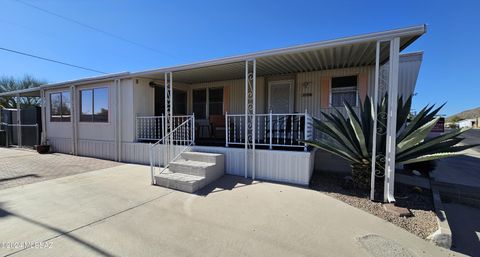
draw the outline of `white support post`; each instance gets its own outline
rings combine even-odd
[[[395,164],[396,144],[396,124],[397,114],[398,92],[399,55],[400,39],[397,37],[390,41],[390,55],[388,99],[387,133],[386,165],[385,170],[384,197],[384,202],[395,202],[394,193]]]
[[[308,111],[309,110],[305,109],[304,120],[304,140],[307,140],[308,129],[307,125]],[[304,151],[307,151],[308,149],[306,142],[304,145]],[[293,138],[293,135],[292,136]]]
[[[256,134],[255,127],[256,129],[256,63],[256,59],[246,60],[245,63],[245,177],[248,177],[248,153],[251,147],[252,153],[252,179],[255,179],[255,156]],[[250,74],[249,63],[250,61],[252,64],[252,71]]]
[[[77,134],[76,127],[76,102],[77,104],[75,93],[75,86],[73,85],[70,86],[71,104],[70,122],[72,129],[72,143],[71,147],[72,155],[77,155],[77,142],[76,137],[77,139],[76,132]]]
[[[373,105],[374,109],[373,110],[374,115],[372,135],[372,148],[371,171],[371,181],[370,200],[374,200],[375,190],[375,185],[376,163],[376,156],[377,134],[377,119],[378,113],[377,115],[378,110],[377,109],[378,101],[379,79],[380,45],[381,41],[377,41],[376,46],[375,72],[374,92]]]
[[[252,171],[252,180],[255,180],[256,170],[256,154],[255,150],[256,146],[256,59],[253,59],[253,72],[252,84],[253,86],[251,90],[252,91],[253,99],[252,119],[251,123],[252,129],[252,160],[253,164]]]
[[[164,127],[164,133],[166,133],[162,136],[165,137],[169,132],[169,123],[170,109],[170,102],[169,87],[169,83],[168,72],[164,73],[164,98],[165,104]],[[167,165],[168,161],[168,146],[166,143],[169,141],[166,137],[163,142],[164,146],[164,157],[163,164],[164,162],[164,167]],[[167,142],[164,141],[166,140]]]
[[[170,102],[169,111],[169,133],[172,133],[170,134],[169,143],[169,158],[167,162],[168,164],[174,155],[173,151],[173,147],[174,141],[173,142],[174,136],[172,132],[174,128],[173,125],[173,89],[172,72],[169,72],[169,104]]]
[[[269,136],[269,147],[270,151],[272,149],[273,139],[273,118],[272,111],[270,108],[269,113],[269,133],[270,131]]]
[[[225,112],[225,147],[228,147],[229,135],[228,119],[228,112]]]
[[[246,60],[245,63],[245,128],[244,132],[245,130],[244,155],[244,168],[245,166],[244,177],[247,178],[248,176],[248,121],[248,87],[249,79],[248,75],[249,71],[248,64],[248,60]],[[241,134],[241,130],[240,128],[240,132]]]
[[[41,102],[41,122],[42,126],[41,139],[41,144],[46,144],[47,139],[46,120],[46,101],[45,90],[43,89],[40,90]]]
[[[195,115],[196,114],[192,113],[192,145],[195,145]]]
[[[18,93],[16,96],[17,118],[17,141],[18,147],[22,147],[22,136],[21,119],[21,111],[20,96]]]

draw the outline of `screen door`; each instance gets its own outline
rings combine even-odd
[[[287,81],[277,81],[269,83],[269,110],[272,110],[273,113],[293,113],[293,81],[289,80]]]

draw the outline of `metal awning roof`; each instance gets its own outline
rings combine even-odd
[[[83,78],[81,79],[65,81],[41,85],[40,87],[31,88],[19,90],[0,93],[0,97],[3,96],[14,96],[20,93],[20,96],[31,97],[40,97],[40,90],[44,88],[64,87],[68,85],[76,84],[76,85],[92,83],[102,81],[108,81],[119,78],[127,76],[131,73],[127,72],[121,72],[119,73],[115,73],[97,76]]]
[[[396,37],[400,37],[400,50],[404,49],[426,32],[426,25],[412,27],[375,33],[324,41],[302,45],[259,52],[243,55],[184,65],[163,68],[154,70],[132,73],[131,76],[145,77],[162,79],[165,72],[173,72],[173,82],[195,83],[242,78],[245,76],[245,60],[256,59],[257,63],[257,75],[262,76],[288,74],[300,72],[361,66],[374,65],[375,61],[376,41],[381,40],[386,40]],[[388,47],[385,43],[382,47],[381,62],[385,61],[388,57],[388,52],[384,49]]]
[[[19,90],[6,92],[0,93],[0,97],[5,96],[15,96],[18,94],[19,96],[26,97],[40,97],[40,87],[33,87],[35,88],[30,88]]]
[[[99,76],[43,85],[39,88],[23,92],[19,91],[0,93],[0,96],[13,95],[18,93],[27,94],[43,88],[59,87],[74,84],[85,84],[108,80],[137,77],[149,78],[163,80],[165,72],[173,72],[173,82],[195,83],[242,78],[245,76],[245,60],[257,59],[257,76],[276,75],[310,71],[370,65],[374,65],[375,59],[376,41],[387,40],[396,37],[400,37],[400,50],[404,49],[426,32],[426,24],[404,28],[335,39],[288,47],[262,51],[241,55],[188,64],[130,73],[130,72],[115,73]],[[387,51],[382,51],[385,53],[380,60],[385,61],[387,57]]]

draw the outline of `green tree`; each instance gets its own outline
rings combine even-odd
[[[0,93],[31,88],[39,86],[46,83],[46,81],[35,78],[30,75],[26,75],[22,78],[16,79],[10,76],[4,76],[0,77]],[[37,106],[41,103],[39,97],[21,97],[20,102],[21,108],[29,107],[33,106]],[[16,97],[6,96],[0,98],[0,108],[16,108],[17,103]]]

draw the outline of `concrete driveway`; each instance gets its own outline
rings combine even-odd
[[[253,182],[232,176],[225,176],[217,183],[196,195],[184,193],[150,185],[149,167],[129,164],[71,176],[0,190],[0,254],[10,256],[453,256],[457,253],[437,247],[390,223],[318,192],[298,187],[261,182]],[[24,241],[34,244],[28,249],[23,248]]]

